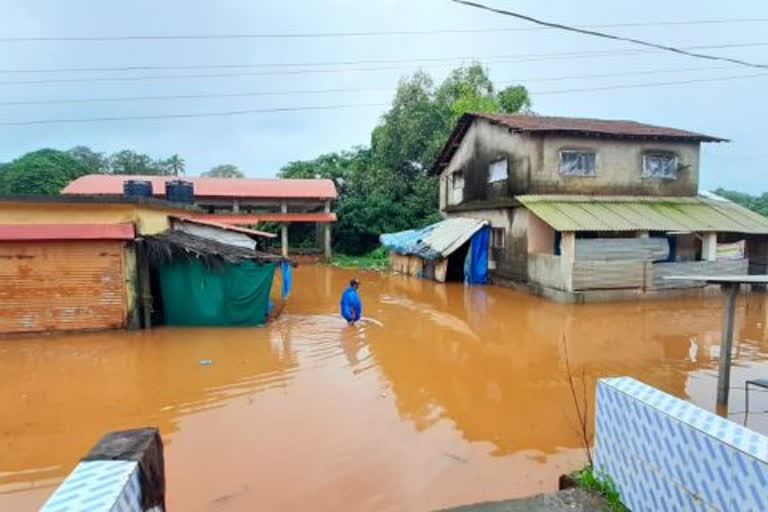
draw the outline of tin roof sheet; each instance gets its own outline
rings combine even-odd
[[[382,244],[392,251],[400,254],[411,255],[416,255],[426,259],[434,259],[448,256],[466,242],[479,230],[489,223],[485,220],[457,217],[444,220],[421,229],[411,230],[381,235],[380,240]]]
[[[753,234],[768,234],[768,219],[733,202],[705,197],[586,196],[538,195],[523,195],[516,198],[528,209],[558,231],[711,231]]]

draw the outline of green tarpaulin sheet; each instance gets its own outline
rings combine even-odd
[[[180,326],[252,326],[263,325],[266,321],[269,296],[276,267],[276,263],[259,263],[252,261],[244,261],[236,264],[224,262],[211,268],[196,260],[179,260],[159,267],[158,273],[165,324]]]

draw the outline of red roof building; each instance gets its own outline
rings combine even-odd
[[[80,177],[67,185],[62,191],[63,195],[90,196],[123,196],[124,183],[129,180],[151,182],[153,197],[166,198],[166,182],[180,179],[193,184],[194,204],[200,211],[194,218],[209,223],[242,226],[254,226],[261,222],[280,222],[282,226],[281,241],[283,256],[288,256],[288,226],[292,223],[316,223],[323,227],[318,232],[318,244],[323,247],[326,258],[330,258],[331,246],[330,224],[336,221],[336,216],[331,209],[332,201],[338,197],[334,181],[326,179],[271,179],[190,177],[92,174]]]

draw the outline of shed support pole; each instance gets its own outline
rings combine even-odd
[[[289,250],[288,249],[288,224],[284,222],[281,225],[281,253],[283,257],[288,257]],[[287,204],[284,200],[281,204],[281,213],[286,214],[287,212]]]
[[[572,276],[575,259],[575,232],[562,232],[561,236],[560,247],[561,269],[565,286],[567,291],[573,291],[573,283]]]
[[[727,416],[727,411],[730,383],[731,355],[733,340],[736,301],[740,287],[740,283],[729,283],[722,285],[723,290],[726,294],[724,311],[723,316],[722,339],[720,349],[720,354],[717,389],[717,404],[718,410],[723,411]]]
[[[717,253],[717,233],[713,232],[705,232],[702,236],[702,260],[707,261],[715,261]]]

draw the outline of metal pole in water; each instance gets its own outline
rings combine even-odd
[[[730,381],[731,355],[732,351],[736,300],[740,287],[740,283],[729,283],[721,285],[726,294],[723,316],[722,338],[721,343],[717,390],[717,403],[718,409],[722,409],[726,415],[729,395]]]

